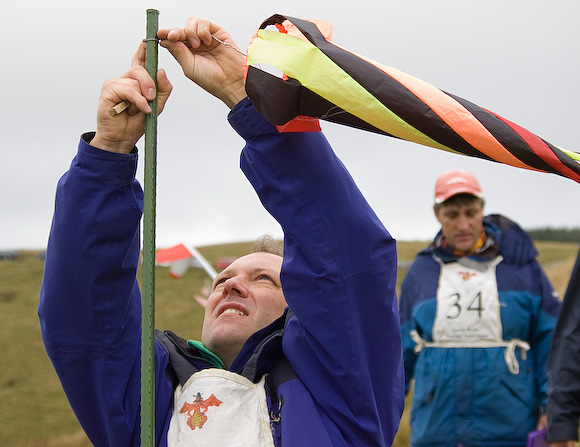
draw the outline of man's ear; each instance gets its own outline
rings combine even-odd
[[[439,216],[440,210],[441,212],[441,207],[434,206],[433,209],[433,210],[435,217],[440,224],[441,222]]]

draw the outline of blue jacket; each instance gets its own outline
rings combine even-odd
[[[418,354],[414,352],[415,343],[409,333],[415,329],[426,342],[432,341],[433,325],[437,308],[436,294],[441,268],[436,256],[445,263],[457,260],[433,244],[417,256],[403,282],[400,300],[400,310],[407,392],[413,377],[415,381],[411,415],[411,444],[415,447],[442,447],[457,446],[500,447],[525,446],[528,433],[535,429],[539,415],[539,408],[547,403],[546,365],[552,334],[560,307],[560,302],[536,259],[537,252],[530,238],[519,226],[502,216],[492,215],[484,219],[484,229],[495,241],[495,248],[504,259],[496,268],[503,340],[522,339],[532,346],[525,360],[517,350],[519,373],[515,374],[509,371],[505,360],[503,347],[481,348],[452,348],[428,347]]]
[[[258,377],[271,372],[269,403],[276,445],[287,447],[387,446],[392,444],[402,411],[404,395],[402,351],[395,289],[396,277],[396,244],[364,199],[351,178],[320,132],[281,134],[260,115],[246,99],[230,112],[229,122],[246,141],[240,164],[267,210],[278,220],[284,231],[284,257],[281,280],[290,311],[281,319],[251,337],[229,370]],[[89,134],[80,141],[78,152],[69,170],[59,182],[39,307],[43,341],[74,411],[95,446],[139,446],[140,292],[135,278],[139,256],[139,231],[143,194],[135,178],[138,154],[118,155],[88,146]],[[177,373],[183,371],[183,357],[174,358],[173,341],[159,333],[155,347],[156,407],[156,434],[158,446],[165,446]],[[191,357],[188,361],[194,369],[212,367],[211,363]]]
[[[552,442],[578,440],[578,431],[580,416],[580,356],[578,352],[580,348],[580,252],[579,252],[571,275],[563,301],[562,310],[555,329],[548,364],[548,381],[549,389],[548,418],[548,439]]]

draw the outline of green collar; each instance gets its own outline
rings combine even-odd
[[[221,369],[225,369],[225,365],[221,359],[216,355],[205,347],[202,342],[195,340],[190,340],[186,343],[191,347],[198,350],[199,354],[211,363],[217,368]]]

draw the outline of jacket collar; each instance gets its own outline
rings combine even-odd
[[[483,218],[483,229],[484,235],[482,235],[480,246],[473,252],[468,254],[462,254],[457,252],[451,247],[447,245],[441,229],[430,245],[425,251],[440,258],[445,263],[454,262],[460,258],[465,257],[480,261],[491,260],[500,252],[501,229],[496,225],[486,218]]]

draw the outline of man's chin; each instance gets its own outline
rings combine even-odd
[[[454,249],[464,252],[467,252],[471,250],[475,244],[471,238],[463,238],[459,239],[456,239],[453,244],[451,244]]]
[[[236,327],[232,327],[232,325],[227,325],[227,328],[225,325],[215,329],[210,337],[212,345],[217,346],[231,345],[234,344],[243,345],[249,336],[247,333],[247,331],[242,328]]]

